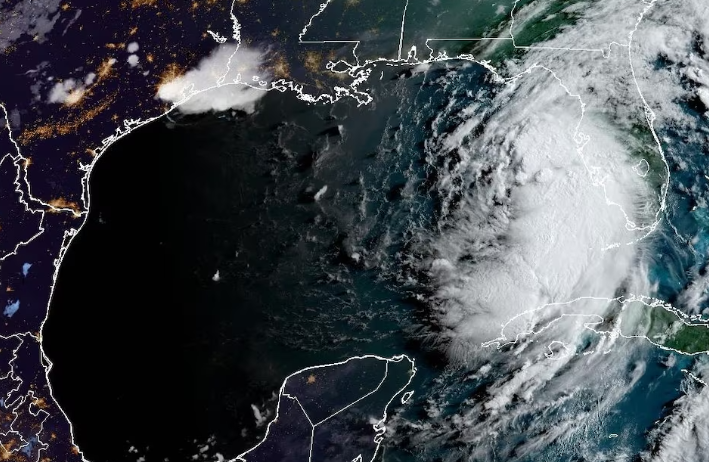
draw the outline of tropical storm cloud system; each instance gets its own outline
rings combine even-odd
[[[209,0],[186,1],[138,0],[0,0],[0,336],[0,458],[13,461],[158,462],[508,462],[709,462],[709,2],[702,0]]]

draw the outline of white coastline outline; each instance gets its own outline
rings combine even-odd
[[[241,79],[240,73],[232,82],[224,82],[230,70],[231,61],[241,45],[240,24],[234,12],[237,0],[232,0],[230,11],[233,31],[232,37],[237,41],[237,48],[231,56],[222,75],[213,86],[197,91],[193,90],[161,114],[145,119],[125,119],[122,126],[116,127],[114,134],[103,139],[100,146],[94,150],[96,154],[89,164],[81,164],[79,169],[86,173],[81,177],[83,210],[78,215],[74,209],[52,206],[32,196],[26,166],[22,166],[24,174],[22,179],[29,196],[29,201],[42,205],[45,209],[31,209],[23,195],[21,199],[30,213],[46,213],[46,208],[56,212],[68,212],[84,219],[79,226],[65,231],[63,243],[54,262],[55,270],[53,274],[50,295],[44,318],[40,326],[39,344],[46,380],[52,400],[69,424],[71,442],[84,462],[88,462],[75,441],[73,425],[54,395],[49,376],[52,365],[44,350],[41,333],[48,316],[60,265],[73,239],[84,226],[90,207],[90,197],[88,184],[91,171],[108,147],[141,126],[164,117],[196,95],[227,85],[245,85],[261,91],[294,91],[298,98],[309,103],[333,103],[346,96],[352,97],[361,105],[369,104],[372,100],[370,95],[356,89],[360,84],[367,81],[371,73],[371,66],[378,64],[412,66],[437,62],[459,60],[470,61],[482,66],[492,73],[494,80],[500,83],[511,83],[534,67],[543,68],[550,72],[571,96],[576,96],[582,102],[580,96],[571,94],[554,72],[544,66],[534,65],[515,76],[503,79],[489,60],[478,60],[470,54],[449,57],[443,53],[434,58],[431,47],[431,58],[421,61],[416,56],[414,47],[410,50],[414,52],[407,60],[401,59],[401,47],[397,59],[385,58],[368,59],[361,65],[355,51],[361,41],[300,41],[316,16],[322,13],[326,6],[334,0],[327,0],[312,17],[299,36],[299,43],[354,43],[353,53],[356,65],[341,61],[328,63],[326,69],[338,73],[346,73],[356,78],[348,87],[335,87],[335,95],[323,94],[316,96],[305,93],[302,85],[283,79],[272,82],[269,89],[262,81],[257,87]],[[625,244],[630,245],[648,236],[656,229],[666,208],[666,200],[670,178],[669,169],[660,140],[654,129],[655,115],[647,103],[638,84],[632,62],[632,39],[646,13],[656,4],[658,0],[642,0],[646,7],[639,16],[634,29],[629,35],[629,44],[609,42],[606,48],[588,49],[567,47],[519,46],[515,44],[512,29],[515,20],[514,11],[520,0],[516,0],[511,12],[510,37],[482,37],[461,39],[453,38],[426,38],[426,45],[430,41],[477,41],[500,40],[512,41],[515,48],[524,50],[541,49],[575,52],[600,52],[607,58],[612,44],[628,48],[631,72],[645,110],[645,117],[668,173],[660,199],[661,204],[656,214],[656,221],[646,227],[637,228],[625,215],[630,229],[649,230],[645,235]],[[12,157],[19,169],[19,162],[26,161],[12,135],[7,108],[0,101],[10,138],[18,153]],[[403,43],[403,36],[405,16],[404,11],[399,43]],[[29,332],[13,334],[4,338],[33,335]],[[338,64],[343,64],[349,68],[343,71],[334,70]],[[24,245],[19,242],[14,251]],[[604,298],[610,303],[615,299]],[[41,455],[41,449],[38,453],[38,460]],[[38,439],[39,445],[45,443]],[[674,227],[668,218],[668,223]]]
[[[504,328],[520,317],[536,312],[541,312],[550,307],[556,307],[568,305],[579,301],[590,300],[610,303],[615,302],[621,305],[621,314],[629,304],[639,303],[650,309],[661,308],[675,315],[677,320],[687,327],[703,327],[709,329],[709,320],[702,319],[700,315],[688,315],[669,304],[659,299],[642,295],[631,294],[610,299],[603,297],[580,297],[567,302],[548,303],[532,309],[526,310],[513,317],[502,325],[500,336],[494,339],[481,343],[481,347],[485,348],[494,347],[500,349],[520,343],[523,337],[537,335],[550,328],[564,318],[588,318],[593,319],[582,326],[600,336],[607,336],[612,338],[641,339],[662,350],[672,352],[686,356],[695,356],[709,354],[709,344],[707,349],[691,352],[676,349],[665,345],[643,334],[626,335],[622,331],[622,316],[618,318],[617,322],[611,330],[596,330],[594,326],[606,322],[605,318],[599,314],[563,313],[547,321],[540,327],[532,326],[528,329],[516,333],[514,339],[508,338],[504,333]],[[551,343],[561,343],[565,348],[570,349],[570,347],[559,340],[552,340]],[[584,355],[593,353],[585,351]],[[605,354],[611,350],[604,350]]]
[[[17,358],[17,353],[26,340],[22,337],[30,336],[37,342],[37,338],[28,333],[23,333],[6,336],[0,336],[1,339],[6,340],[14,338],[20,341],[12,352],[12,358],[8,363],[10,370],[4,375],[0,377],[0,381],[8,379],[13,381],[17,380],[17,385],[6,393],[2,398],[2,406],[6,409],[14,416],[7,432],[0,433],[0,437],[6,437],[12,434],[21,441],[21,444],[9,452],[4,446],[0,444],[3,453],[10,454],[20,451],[32,444],[36,444],[40,446],[39,453],[48,447],[48,443],[42,442],[39,436],[44,429],[44,422],[51,415],[35,404],[35,392],[29,389],[26,395],[18,396],[9,403],[7,402],[11,395],[19,390],[23,384],[23,380],[15,374],[15,368],[14,363]],[[28,441],[22,433],[14,429],[15,423],[19,417],[18,411],[27,401],[31,401],[26,410],[35,417],[42,413],[46,415],[40,422],[38,431],[29,437],[36,439],[35,443]],[[33,412],[33,407],[38,408]]]
[[[284,379],[279,391],[279,397],[275,416],[269,423],[263,438],[257,445],[229,460],[229,462],[248,462],[247,456],[267,440],[272,425],[278,420],[281,400],[284,397],[295,401],[298,405],[311,426],[310,446],[308,462],[312,461],[312,451],[315,435],[315,428],[319,425],[334,417],[359,402],[377,392],[385,382],[388,377],[390,362],[398,363],[405,360],[409,362],[411,367],[407,383],[396,392],[389,400],[382,411],[382,418],[373,425],[375,436],[373,440],[376,445],[371,462],[375,459],[379,451],[386,429],[385,424],[388,409],[394,399],[400,395],[411,383],[416,373],[415,362],[406,355],[397,355],[390,358],[369,354],[371,355],[354,356],[342,361],[320,365],[306,367],[291,374]],[[342,365],[354,360],[361,360],[363,359],[374,359],[385,362],[384,374],[380,382],[374,389],[325,418],[314,423],[309,416],[297,397],[285,392],[285,388],[289,379],[302,373],[334,366]],[[361,454],[357,457],[362,460]]]

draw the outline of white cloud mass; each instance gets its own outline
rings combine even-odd
[[[52,88],[49,94],[48,101],[51,103],[64,103],[67,99],[71,91],[76,90],[76,82],[72,79],[68,79],[56,83]]]
[[[262,69],[263,54],[258,51],[234,44],[222,44],[200,62],[197,67],[174,79],[160,86],[157,95],[160,99],[179,104],[179,110],[184,113],[199,113],[237,109],[252,113],[255,109],[255,103],[266,94],[266,86],[259,83],[268,81],[270,76]]]
[[[401,422],[407,438],[420,448],[455,446],[462,460],[544,460],[555,450],[555,460],[568,460],[571,453],[586,461],[632,460],[631,432],[618,434],[614,447],[600,454],[592,439],[605,432],[618,404],[627,397],[648,369],[649,344],[591,333],[583,324],[602,317],[612,324],[610,298],[623,293],[652,294],[653,288],[649,273],[659,233],[641,241],[662,213],[664,184],[670,173],[646,120],[645,101],[655,113],[655,128],[675,127],[684,135],[696,128],[681,103],[694,93],[703,101],[709,84],[709,68],[699,52],[709,43],[706,21],[709,5],[705,0],[616,1],[578,3],[579,20],[539,46],[503,63],[493,62],[504,76],[520,76],[512,83],[496,88],[490,101],[450,101],[432,125],[444,127],[451,120],[461,121],[455,129],[447,129],[425,141],[431,163],[439,166],[434,187],[441,200],[441,222],[436,230],[420,238],[418,269],[426,275],[432,343],[445,346],[452,362],[486,379],[461,406],[455,408],[456,392],[443,389],[428,400],[426,410],[431,419],[425,423]],[[676,417],[652,437],[660,452],[652,461],[706,460],[708,427],[700,420],[709,408],[706,391],[693,391],[676,405]],[[521,332],[535,332],[501,351],[480,347],[481,343],[499,336],[502,325],[524,312],[543,305],[568,302],[589,296],[555,310],[531,311],[502,332],[508,340]],[[547,10],[553,2],[539,0],[516,12],[516,31],[524,30],[526,18]],[[501,42],[491,41],[487,56],[493,56]],[[648,172],[636,169],[643,159]],[[568,312],[578,316],[561,318],[558,314]],[[514,435],[524,435],[524,441],[514,442]],[[552,318],[559,321],[543,330]]]
[[[650,433],[651,449],[642,455],[642,460],[650,462],[678,462],[706,460],[709,450],[709,422],[706,417],[709,410],[709,388],[700,382],[704,381],[696,375],[688,375],[683,385],[685,394],[674,403],[672,413],[666,418]],[[695,373],[704,377],[709,367],[705,360],[696,367]]]

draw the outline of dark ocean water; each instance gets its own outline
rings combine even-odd
[[[91,210],[86,224],[71,245],[62,265],[44,334],[46,352],[55,365],[50,376],[57,397],[74,425],[76,440],[88,459],[96,462],[132,460],[143,454],[149,460],[185,460],[214,434],[214,451],[231,458],[254,444],[265,429],[256,427],[252,404],[267,412],[276,406],[273,397],[285,376],[303,367],[340,360],[360,353],[387,356],[406,353],[416,357],[420,372],[414,387],[435,374],[435,357],[424,358],[413,343],[417,308],[386,274],[393,274],[394,254],[401,250],[402,236],[431,219],[431,200],[414,189],[425,176],[420,149],[416,150],[416,130],[401,130],[401,117],[412,117],[411,109],[400,102],[419,92],[420,79],[400,80],[389,73],[379,86],[375,105],[359,108],[347,101],[328,107],[307,106],[290,95],[267,94],[257,114],[211,115],[179,119],[176,123],[161,121],[140,128],[110,148],[91,173]],[[132,445],[140,452],[128,453]]]
[[[211,451],[231,458],[255,444],[265,429],[256,425],[252,404],[267,416],[275,407],[274,395],[286,376],[299,369],[363,354],[389,356],[404,353],[415,359],[418,372],[412,385],[416,393],[404,417],[416,422],[428,396],[444,397],[443,415],[455,414],[482,384],[462,378],[467,371],[441,371],[443,361],[423,339],[427,326],[425,308],[415,301],[426,275],[412,274],[407,266],[417,235],[436,227],[437,201],[434,183],[455,163],[426,151],[426,137],[452,130],[463,120],[453,116],[433,122],[443,108],[455,115],[490,88],[481,69],[472,65],[453,70],[440,66],[424,77],[385,68],[381,80],[372,79],[373,104],[362,108],[346,101],[330,106],[308,106],[288,94],[270,93],[261,102],[257,114],[213,115],[159,121],[139,129],[110,148],[96,166],[91,178],[91,209],[87,223],[71,245],[62,266],[44,335],[46,351],[54,363],[51,378],[57,397],[75,426],[76,440],[91,462],[136,460],[142,454],[147,461],[186,460],[214,434]],[[691,205],[702,198],[684,194],[684,186],[705,185],[703,146],[682,144],[680,135],[663,128],[672,175],[668,214],[679,235],[665,221],[654,238],[657,260],[649,272],[660,297],[673,302],[683,290],[693,272],[704,271],[707,245],[706,218]],[[666,368],[667,353],[652,350],[643,376],[598,430],[621,435],[618,440],[594,433],[592,445],[602,452],[621,442],[633,454],[646,448],[645,431],[668,412],[668,404],[681,395],[682,367],[691,367],[693,359],[677,357],[675,367]],[[451,445],[438,445],[416,460],[432,460],[444,453],[456,454],[455,435],[450,435]],[[387,448],[385,461],[410,461],[408,449]],[[552,447],[539,457],[555,461],[559,448]],[[504,442],[522,441],[526,435],[505,435]],[[679,172],[678,163],[689,162],[690,169]]]

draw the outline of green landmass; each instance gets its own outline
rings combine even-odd
[[[575,12],[565,12],[564,10],[573,5],[582,2],[582,0],[549,0],[537,13],[523,21],[516,15],[512,30],[515,40],[514,44],[510,41],[497,44],[489,52],[485,49],[490,47],[488,42],[467,43],[461,48],[460,53],[471,53],[480,58],[489,59],[497,62],[521,56],[525,50],[514,47],[529,47],[553,39],[565,28],[574,25],[581,16]],[[510,16],[506,16],[487,30],[499,33],[505,29],[509,30],[511,23]],[[529,5],[541,4],[546,0],[524,0],[517,3],[515,11],[518,12]],[[495,34],[488,33],[484,36],[495,36]]]
[[[666,166],[658,150],[657,144],[648,125],[643,123],[637,123],[632,126],[630,130],[631,137],[630,156],[638,162],[644,159],[648,163],[649,169],[645,178],[653,189],[661,193],[661,189],[665,186],[668,174]]]
[[[581,16],[575,12],[565,12],[566,9],[575,4],[583,2],[580,0],[554,0],[549,2],[539,12],[522,23],[516,20],[512,30],[515,40],[516,46],[530,46],[556,37],[565,27],[574,25]],[[522,7],[535,2],[528,1],[526,2],[520,2],[516,11],[520,11]]]
[[[660,346],[673,349],[688,354],[695,354],[709,351],[709,324],[700,322],[693,322],[683,318],[683,315],[663,306],[653,306],[638,302],[627,303],[622,313],[621,334],[625,336],[644,336],[654,343]]]

